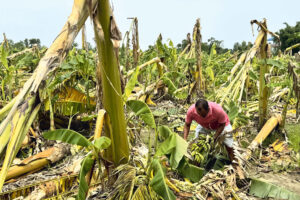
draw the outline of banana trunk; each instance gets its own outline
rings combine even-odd
[[[101,80],[103,92],[103,106],[107,113],[104,123],[106,134],[111,140],[112,143],[108,150],[106,158],[112,161],[116,165],[128,162],[129,156],[129,148],[125,120],[121,89],[120,77],[116,55],[114,51],[114,45],[116,48],[121,37],[114,20],[108,0],[101,1],[98,1],[98,6],[93,18],[95,35],[97,45],[99,61],[98,67],[100,68]]]
[[[277,115],[279,116],[274,116],[269,119],[265,124],[261,130],[255,138],[251,143],[248,148],[247,153],[246,151],[243,155],[243,159],[244,157],[247,161],[249,159],[253,151],[261,144],[277,125],[281,123],[281,115]]]
[[[266,120],[267,115],[268,103],[268,88],[266,85],[265,75],[268,71],[268,68],[266,63],[267,53],[266,44],[267,46],[267,31],[266,33],[263,29],[261,30],[265,32],[260,49],[261,59],[263,59],[263,63],[260,67],[259,87],[259,127],[262,127]],[[266,20],[264,20],[262,24],[267,28]]]

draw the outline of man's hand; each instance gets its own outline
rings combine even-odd
[[[225,123],[221,125],[216,131],[214,137],[214,141],[215,143],[223,131],[225,127]]]
[[[220,134],[215,133],[214,137],[213,135],[214,141],[215,142],[216,142],[218,138],[220,135]]]
[[[189,134],[190,128],[190,126],[192,124],[189,124],[185,123],[184,128],[184,140],[188,141],[187,140]]]

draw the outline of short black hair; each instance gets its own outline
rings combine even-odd
[[[203,99],[199,99],[195,104],[196,108],[200,108],[198,107],[204,108],[207,112],[208,110],[208,104],[207,100]]]

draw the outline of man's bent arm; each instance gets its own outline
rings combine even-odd
[[[221,125],[216,131],[214,137],[215,140],[218,138],[223,131],[225,127],[226,124],[225,123]]]
[[[192,124],[189,124],[185,123],[184,128],[184,139],[187,140],[189,133],[190,129],[190,125]]]

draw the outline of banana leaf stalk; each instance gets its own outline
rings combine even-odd
[[[102,128],[103,128],[104,119],[106,112],[106,111],[102,109],[98,111],[98,114],[96,123],[96,127],[94,133],[94,141],[96,141],[96,139],[101,137]],[[93,163],[91,168],[87,174],[86,174],[85,178],[88,186],[90,186],[90,185],[92,181],[93,174],[96,162],[98,163],[98,168],[99,172],[98,175],[102,174],[101,173],[101,167],[100,156],[102,155],[98,155],[98,157],[93,158]],[[99,177],[97,177],[96,181],[97,181]]]
[[[195,41],[196,45],[195,48],[195,52],[197,60],[197,66],[198,74],[197,81],[198,89],[204,92],[203,89],[204,89],[203,86],[202,81],[203,83],[202,76],[202,71],[201,54],[201,42],[202,38],[200,30],[200,19],[198,18],[195,25],[194,30],[195,28]]]
[[[85,25],[83,25],[81,29],[82,37],[82,49],[87,50],[88,50],[88,47],[86,41],[86,36]]]
[[[139,59],[139,41],[138,24],[138,19],[135,17],[133,20],[133,24],[132,39],[133,55],[133,66],[135,69],[138,65]]]
[[[292,87],[290,87],[287,97],[286,103],[285,103],[281,116],[282,114],[282,121],[280,125],[281,130],[285,127],[285,123],[286,119],[287,110],[291,96],[292,96]]]
[[[289,62],[288,68],[289,74],[292,78],[293,82],[293,88],[296,99],[297,97],[296,110],[296,117],[298,118],[300,111],[299,107],[300,99],[300,92],[299,81],[298,81],[299,79],[297,73],[295,72],[295,68],[296,68],[295,64],[291,62]]]
[[[117,56],[114,51],[114,44],[116,47],[121,39],[120,34],[114,20],[108,0],[104,0],[102,1],[98,1],[98,6],[93,16],[94,29],[98,52],[100,73],[103,92],[103,106],[107,113],[104,124],[106,135],[110,138],[112,143],[108,150],[106,157],[116,165],[128,162],[129,156],[129,150],[128,139],[127,137],[124,111],[122,99],[120,77],[117,60]]]
[[[220,104],[223,104],[226,99],[230,99],[237,100],[240,102],[242,101],[243,91],[245,88],[245,83],[247,82],[249,71],[252,67],[251,62],[254,57],[265,41],[265,37],[266,39],[268,33],[272,35],[276,35],[275,34],[267,30],[264,23],[260,23],[255,20],[252,20],[251,23],[255,23],[259,25],[261,29],[258,34],[253,46],[250,50],[246,52],[241,55],[238,61],[232,69],[229,77],[228,78],[228,86],[225,88],[220,88],[216,99],[220,99]],[[261,100],[261,108],[266,107],[267,109],[266,98],[266,89],[264,89],[264,96],[262,93]],[[267,70],[262,65],[262,73]],[[265,114],[267,110],[263,109],[265,111],[260,111]],[[264,76],[260,76],[262,80],[262,77],[264,80]],[[261,84],[266,85],[261,81],[260,79]],[[261,51],[262,53],[262,48]]]
[[[32,52],[36,51],[37,47],[37,46],[34,45],[32,48],[27,48],[19,52],[12,54],[7,57],[8,60],[12,60],[17,57],[24,54],[28,53],[32,53]]]
[[[284,54],[289,53],[291,54],[292,52],[291,53],[292,49],[300,47],[300,43],[298,43],[296,44],[291,46],[285,49]]]
[[[9,144],[8,145],[6,151],[5,157],[0,174],[0,191],[1,191],[8,172],[8,170],[11,164],[22,144],[27,133],[37,114],[41,104],[37,104],[35,96],[30,98],[26,100],[18,110],[15,115],[11,123],[7,127],[4,134],[0,136],[1,141],[5,141],[1,145],[1,152],[4,148],[6,146],[5,142]]]
[[[16,101],[16,97],[14,98],[0,110],[0,121],[5,118],[7,114],[11,109]]]
[[[152,59],[151,60],[146,62],[139,66],[138,67],[140,71],[147,66],[155,63],[161,62],[161,59],[158,57],[156,57]],[[134,68],[133,70],[131,70],[127,73],[126,78],[127,78],[133,74],[135,70]]]
[[[175,67],[177,68],[179,62],[183,56],[183,54],[184,56],[186,52],[187,52],[191,45],[189,43],[185,48],[179,55],[175,63]]]

